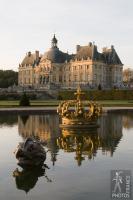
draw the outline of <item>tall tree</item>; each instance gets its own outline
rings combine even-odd
[[[16,72],[12,70],[0,70],[0,88],[6,88],[15,84],[17,85],[18,83],[18,72]]]

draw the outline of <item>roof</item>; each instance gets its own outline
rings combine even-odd
[[[103,53],[103,56],[105,63],[110,64],[117,64],[115,65],[119,64],[122,65],[122,63],[118,55],[113,46],[111,46],[111,49],[105,49],[107,48],[104,49],[102,55]]]
[[[22,62],[21,65],[30,65],[34,66],[39,64],[40,60],[40,58],[39,56],[37,60],[36,58],[36,54],[34,52],[33,54],[30,52],[28,52]]]
[[[87,60],[88,58],[94,60],[101,60],[102,58],[101,54],[97,51],[97,46],[91,43],[90,42],[88,46],[79,46],[78,44],[77,54],[75,56],[76,59],[80,60],[84,59]]]
[[[52,61],[50,62],[57,63],[64,63],[66,60],[69,61],[71,57],[70,55],[61,51],[60,51],[58,47],[54,47],[50,48],[50,50],[44,53],[43,58],[44,59],[48,59]]]
[[[106,48],[104,48],[102,53],[99,53],[95,44],[90,42],[87,46],[83,46],[77,45],[77,53],[74,55],[70,55],[59,50],[58,46],[57,45],[58,41],[54,35],[51,42],[51,47],[48,51],[44,53],[44,55],[40,57],[38,51],[35,52],[37,53],[32,54],[29,51],[22,62],[22,65],[30,65],[34,66],[39,64],[41,59],[46,59],[51,60],[52,63],[63,63],[66,61],[68,61],[68,63],[71,59],[84,60],[90,59],[96,61],[101,61],[108,64],[118,64],[122,65],[122,63],[113,46],[112,45],[110,49]]]
[[[118,55],[113,46],[111,46],[111,49],[105,48],[104,48],[102,53],[99,53],[97,50],[97,46],[91,43],[90,42],[88,46],[83,46],[77,45],[77,52],[75,56],[75,59],[80,60],[85,59],[83,60],[87,60],[88,58],[93,60],[100,61],[101,61],[108,64],[118,64],[122,65],[122,63]]]

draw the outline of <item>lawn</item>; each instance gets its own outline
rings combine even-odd
[[[132,107],[133,105],[133,101],[131,100],[127,101],[129,100],[105,100],[101,101],[98,101],[98,103],[99,103],[103,106],[127,106]]]
[[[30,102],[31,106],[58,106],[59,102],[60,101],[52,100],[47,101],[39,100],[31,100]],[[18,107],[19,105],[19,101],[13,101],[9,100],[11,101],[4,100],[6,101],[3,100],[1,101],[0,102],[0,107]]]
[[[106,100],[104,101],[96,101],[99,103],[103,106],[127,106],[132,107],[133,105],[133,101],[129,100],[131,101],[123,100]],[[48,101],[40,100],[31,100],[33,101],[29,101],[31,102],[31,106],[58,106],[58,105],[60,101],[58,100],[46,100]],[[19,101],[11,101],[3,100],[1,101],[0,102],[0,107],[18,107],[19,105]]]

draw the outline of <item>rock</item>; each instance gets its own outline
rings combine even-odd
[[[25,142],[24,143],[20,143],[17,148],[15,152],[16,156],[16,157],[18,160],[18,165],[22,167],[23,168],[35,166],[43,165],[43,164],[46,159],[46,153],[41,143],[42,142],[39,142],[31,138],[27,138]]]

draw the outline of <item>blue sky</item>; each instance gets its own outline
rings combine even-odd
[[[101,51],[102,47],[114,45],[116,50],[124,65],[128,67],[133,67],[133,10],[133,0],[0,0],[0,69],[12,69],[17,70],[19,64],[22,60],[26,53],[26,52],[38,50],[43,54],[51,45],[51,39],[54,33],[56,34],[59,48],[63,51],[71,53],[75,53],[75,48],[77,44],[83,45],[87,45],[90,41],[94,41],[97,46],[99,51]]]

